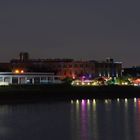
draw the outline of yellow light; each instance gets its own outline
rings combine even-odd
[[[93,86],[97,86],[98,85],[97,82],[93,82],[92,84]]]
[[[15,73],[18,74],[19,72],[18,68],[16,71],[15,69]]]
[[[79,104],[79,100],[76,100],[76,104]]]
[[[93,101],[94,105],[96,102],[96,100],[94,98]]]
[[[86,83],[89,85],[90,85],[90,83]]]
[[[19,74],[20,73],[24,73],[24,70],[16,69],[14,72],[14,73]]]
[[[125,102],[126,104],[128,100],[126,99],[128,98],[125,98]]]
[[[82,85],[85,85],[84,81],[83,83],[82,81]]]
[[[88,98],[87,103],[88,104],[90,104],[90,100]]]
[[[70,84],[73,85],[74,85],[74,81]]]
[[[76,84],[77,85],[79,85],[78,81]]]
[[[74,103],[72,99],[71,102],[72,105]]]
[[[123,84],[128,85],[128,83],[126,82]]]
[[[105,101],[106,105],[108,102],[107,98]]]

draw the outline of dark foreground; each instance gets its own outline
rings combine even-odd
[[[105,99],[124,98],[136,98],[140,97],[140,87],[126,86],[111,86],[91,87],[73,87],[69,85],[43,85],[35,86],[28,85],[24,86],[19,86],[1,87],[0,90],[0,104],[7,103],[17,103],[32,102],[47,101],[62,100],[81,99],[94,99],[92,98],[99,99]]]

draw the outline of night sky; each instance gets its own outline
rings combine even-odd
[[[140,7],[140,1],[132,0],[0,0],[0,61],[8,61],[12,58],[17,58],[20,51],[25,51],[29,52],[32,58],[74,58],[80,60],[87,59],[102,60],[111,57],[119,61],[123,61],[124,66],[140,65]]]

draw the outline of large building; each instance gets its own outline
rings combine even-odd
[[[108,58],[108,59],[105,60],[107,61],[98,62],[100,61],[95,62],[95,72],[97,76],[113,77],[121,77],[122,75],[122,62],[116,62],[112,59]]]
[[[126,76],[130,77],[128,76],[133,77],[140,77],[140,66],[137,66],[129,68],[124,68],[123,71],[123,75]]]
[[[26,52],[21,52],[18,59],[13,59],[9,62],[11,63],[6,63],[0,64],[0,72],[6,71],[11,72],[9,71],[14,71],[18,69],[20,70],[24,70],[24,72],[37,72],[54,73],[54,74],[62,77],[63,78],[69,77],[70,78],[79,78],[83,77],[92,78],[101,76],[110,77],[118,77],[122,76],[122,63],[120,62],[116,62],[112,59],[107,59],[104,61],[93,61],[95,60],[89,61],[79,61],[72,59],[30,59],[29,54]]]
[[[11,71],[12,68],[10,63],[6,63],[2,62],[0,64],[0,72],[7,72]]]

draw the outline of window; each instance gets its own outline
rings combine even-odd
[[[66,64],[64,64],[63,67],[66,68],[67,68]]]
[[[72,68],[72,65],[70,63],[69,68]]]

